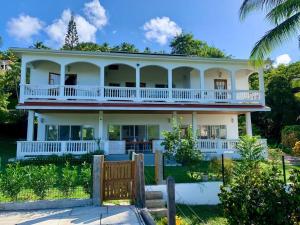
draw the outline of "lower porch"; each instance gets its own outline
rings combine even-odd
[[[46,111],[35,111],[30,110],[28,114],[28,119],[27,140],[17,142],[17,158],[21,158],[50,155],[60,155],[69,154],[80,155],[102,150],[106,155],[119,154],[127,154],[131,151],[143,153],[151,153],[165,150],[161,144],[163,140],[163,131],[171,130],[172,126],[172,119],[176,117],[181,121],[183,132],[191,125],[197,142],[198,150],[206,154],[234,154],[237,152],[236,147],[239,138],[238,125],[238,117],[239,113],[230,112],[224,113],[218,112],[171,112],[167,113],[143,112],[126,112],[104,111],[91,112],[77,111],[72,112]],[[251,116],[249,112],[246,112],[247,135],[252,135]],[[266,141],[262,140],[262,144],[266,145]]]

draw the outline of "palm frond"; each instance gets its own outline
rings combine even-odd
[[[294,14],[300,11],[300,1],[298,0],[286,0],[286,1],[280,4],[271,10],[266,16],[267,19],[271,22],[277,24],[288,18]]]
[[[239,15],[240,19],[242,20],[252,12],[257,9],[261,9],[261,10],[274,8],[275,7],[280,4],[286,1],[287,0],[244,0],[240,8]]]
[[[255,45],[251,53],[251,54],[250,58],[256,60],[263,60],[265,56],[271,52],[276,46],[280,44],[285,40],[291,37],[291,35],[298,31],[299,30],[300,20],[300,12],[298,12],[271,30],[266,33]]]

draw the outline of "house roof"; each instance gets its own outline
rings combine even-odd
[[[249,59],[243,59],[221,58],[211,58],[195,56],[184,55],[180,55],[152,53],[138,53],[118,52],[114,51],[108,52],[93,51],[93,52],[90,51],[60,50],[34,49],[30,48],[10,48],[14,53],[20,56],[24,54],[40,54],[42,55],[47,54],[73,56],[78,56],[101,57],[123,58],[146,59],[169,60],[180,60],[197,62],[205,62],[236,63],[249,64]]]

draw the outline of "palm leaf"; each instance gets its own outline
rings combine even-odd
[[[244,18],[250,14],[248,13],[250,13],[257,9],[265,10],[273,8],[282,3],[286,1],[287,0],[244,0],[240,8],[239,16],[241,20],[246,19]]]
[[[300,11],[300,1],[298,0],[288,0],[280,4],[270,11],[266,16],[267,19],[271,22],[275,23],[276,25],[284,20],[288,18],[294,14]]]
[[[285,40],[289,38],[293,34],[299,30],[300,20],[300,12],[298,12],[271,30],[266,33],[261,39],[261,40],[256,43],[254,48],[253,49],[250,57],[251,59],[260,60],[264,59],[265,55],[269,54],[273,48],[280,44]]]

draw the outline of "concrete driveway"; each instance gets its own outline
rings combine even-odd
[[[33,224],[38,225],[68,225],[72,224],[81,225],[113,225],[124,224],[137,225],[144,224],[140,219],[137,212],[136,208],[133,206],[114,206],[96,207],[91,206],[87,207],[80,207],[69,209],[46,210],[32,211],[4,212],[0,212],[0,225],[29,225]]]

